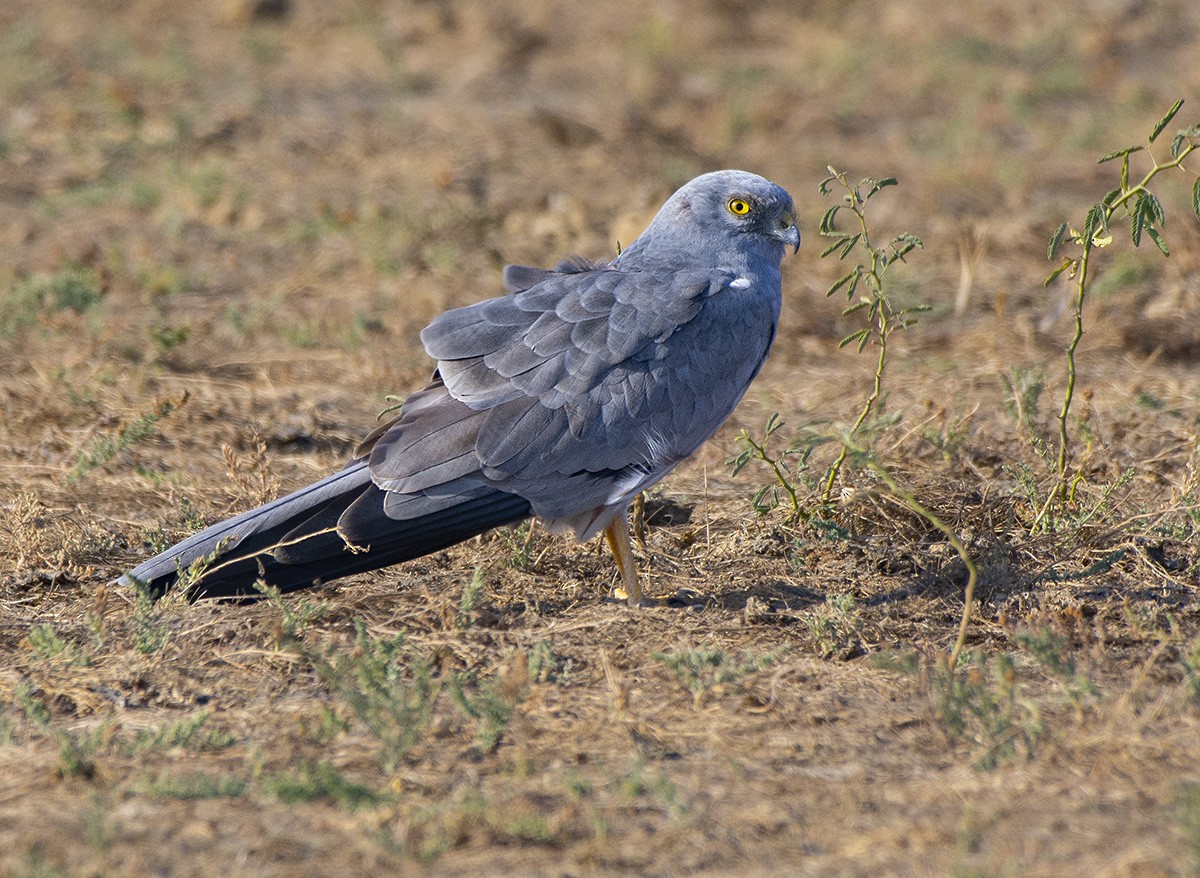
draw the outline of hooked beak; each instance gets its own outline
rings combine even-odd
[[[777,228],[773,234],[778,240],[792,248],[793,253],[797,253],[801,242],[800,232],[791,213],[787,211],[783,211],[780,216]]]

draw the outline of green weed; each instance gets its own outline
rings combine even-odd
[[[131,757],[150,752],[177,749],[212,751],[220,750],[232,745],[236,739],[227,732],[204,728],[211,715],[211,710],[202,710],[192,717],[149,729],[139,730],[126,748]]]
[[[1183,677],[1186,691],[1193,701],[1200,701],[1200,635],[1182,646],[1180,658],[1184,673]]]
[[[156,597],[148,584],[134,580],[134,609],[132,622],[135,650],[144,655],[155,653],[164,648],[169,636],[164,620],[163,604]]]
[[[1175,797],[1173,812],[1174,821],[1183,840],[1191,860],[1191,874],[1200,875],[1200,783],[1192,782],[1184,782],[1178,787]]]
[[[1169,150],[1170,159],[1160,162],[1152,151],[1156,141],[1181,108],[1183,101],[1178,100],[1152,130],[1145,145],[1135,145],[1107,153],[1097,163],[1120,161],[1120,183],[1089,209],[1083,223],[1077,226],[1062,222],[1050,237],[1047,252],[1048,260],[1062,260],[1045,281],[1047,286],[1064,274],[1073,281],[1074,331],[1065,351],[1066,377],[1062,404],[1058,414],[1058,444],[1054,462],[1054,484],[1030,526],[1032,530],[1046,529],[1060,508],[1074,503],[1077,490],[1085,478],[1082,466],[1071,472],[1075,454],[1069,433],[1070,416],[1076,388],[1076,353],[1084,331],[1084,306],[1087,296],[1094,288],[1091,277],[1093,258],[1115,238],[1109,226],[1117,220],[1128,219],[1132,244],[1138,248],[1144,236],[1149,238],[1165,257],[1170,253],[1162,233],[1166,218],[1161,203],[1148,186],[1162,172],[1177,168],[1183,170],[1183,162],[1200,144],[1200,124],[1179,131],[1172,140]],[[1140,153],[1149,158],[1151,166],[1139,181],[1131,182],[1130,169],[1131,157]],[[1200,176],[1192,171],[1184,171],[1193,177],[1192,210],[1200,220]],[[1068,247],[1078,255],[1062,255]]]
[[[347,704],[356,720],[366,728],[380,744],[380,759],[385,771],[392,772],[424,735],[442,688],[433,677],[429,661],[407,647],[404,636],[382,637],[369,634],[363,621],[356,619],[354,623],[356,634],[353,651],[337,655],[331,662],[308,649],[303,652],[320,679]]]
[[[666,775],[660,772],[647,772],[645,760],[639,757],[629,771],[618,780],[618,787],[622,795],[630,799],[647,798],[657,799],[665,812],[678,818],[688,811],[688,806],[682,799],[675,783]]]
[[[807,520],[808,516],[802,507],[799,494],[801,488],[815,488],[815,481],[807,475],[809,459],[819,440],[803,444],[795,442],[777,451],[773,447],[772,437],[785,425],[776,412],[769,416],[760,440],[743,428],[736,440],[743,450],[726,462],[732,468],[732,475],[736,476],[752,461],[762,462],[770,469],[775,483],[764,485],[757,490],[751,501],[752,509],[762,516],[781,507],[785,501],[791,510],[789,515],[792,520]]]
[[[1015,664],[1011,656],[1004,654],[992,660],[981,654],[967,656],[967,667],[961,671],[939,663],[931,679],[935,716],[952,740],[971,740],[983,749],[973,761],[977,767],[989,770],[1022,752],[1031,757],[1035,744],[1046,732],[1037,703],[1023,697]]]
[[[494,678],[480,683],[472,673],[456,674],[451,678],[450,689],[453,699],[468,716],[477,721],[476,739],[486,752],[492,752],[499,744],[516,708],[528,693],[529,676],[527,654],[517,651],[503,671]]]
[[[546,639],[536,642],[530,649],[528,653],[528,674],[531,681],[537,683],[545,683],[564,684],[569,681],[573,668],[573,659],[562,657],[556,653],[550,640]]]
[[[327,744],[349,731],[349,722],[336,711],[325,705],[320,705],[317,720],[314,725],[308,718],[301,718],[301,728],[308,737],[316,743],[322,745]]]
[[[475,612],[481,601],[484,590],[483,567],[480,565],[475,568],[471,581],[464,589],[457,613],[457,626],[462,629],[469,629],[474,623],[476,618]]]
[[[930,310],[924,305],[898,307],[889,294],[888,277],[890,271],[914,250],[923,247],[921,239],[907,232],[895,236],[887,245],[879,246],[873,242],[866,216],[867,203],[885,188],[897,185],[896,178],[864,178],[856,185],[850,184],[845,174],[829,166],[829,175],[820,184],[820,194],[828,196],[835,182],[844,192],[842,202],[827,209],[820,223],[820,234],[833,240],[821,253],[822,258],[836,254],[840,261],[859,251],[865,258],[833,283],[827,292],[827,297],[842,292],[850,303],[842,312],[843,316],[863,313],[869,324],[840,340],[839,347],[854,345],[860,353],[873,342],[878,349],[872,387],[855,422],[847,432],[849,440],[856,440],[858,432],[874,413],[882,397],[884,376],[889,360],[888,344],[893,333],[912,324],[917,313]],[[824,502],[828,504],[848,451],[845,445],[825,477]],[[847,210],[853,217],[851,232],[840,230],[837,225],[838,214]]]
[[[94,755],[111,739],[111,724],[104,724],[90,731],[72,731],[55,726],[47,708],[35,695],[31,686],[24,682],[19,684],[15,693],[16,703],[36,728],[59,744],[59,774],[65,778],[91,779],[95,773]]]
[[[788,650],[788,646],[784,645],[763,654],[744,653],[739,657],[735,657],[718,647],[681,648],[668,653],[656,652],[653,657],[676,674],[682,684],[692,693],[694,707],[699,708],[708,694],[718,687],[736,683],[749,674],[762,670],[777,662]]]
[[[497,532],[507,544],[509,551],[507,562],[510,567],[521,570],[528,570],[533,560],[533,542],[535,531],[532,519],[527,519],[514,527],[501,529]]]
[[[78,452],[72,477],[77,480],[82,478],[90,471],[105,464],[141,440],[153,434],[157,423],[170,415],[187,402],[188,396],[186,391],[177,399],[158,399],[153,408],[140,414],[132,420],[123,424],[114,431],[104,433],[94,439],[88,446]]]
[[[1039,366],[1031,368],[1014,367],[1009,374],[1000,376],[1007,394],[1005,402],[1006,409],[1014,421],[1026,434],[1041,457],[1041,450],[1046,445],[1039,427],[1040,402],[1045,386],[1046,377],[1044,368]]]
[[[160,356],[169,351],[184,344],[190,336],[190,329],[185,326],[165,326],[150,328],[150,336],[155,348],[156,354]]]
[[[83,314],[101,301],[103,294],[99,277],[89,269],[72,267],[53,274],[37,275],[20,281],[9,291],[0,293],[0,337],[15,335],[19,331],[37,323],[42,316],[65,310]]]
[[[1015,638],[1018,644],[1058,681],[1063,691],[1076,708],[1081,708],[1087,698],[1098,696],[1100,692],[1093,682],[1077,669],[1075,658],[1071,653],[1069,639],[1048,629],[1032,629],[1017,633]]]
[[[41,853],[35,850],[29,850],[24,857],[23,869],[13,873],[14,878],[60,878],[65,874],[46,861]]]
[[[27,636],[35,657],[44,660],[48,660],[61,657],[69,663],[86,663],[86,658],[78,654],[74,644],[62,638],[51,623],[42,623],[31,627]]]
[[[286,599],[277,587],[268,585],[265,581],[260,579],[253,584],[254,589],[266,599],[268,603],[279,611],[280,617],[274,636],[276,646],[283,647],[300,641],[304,632],[311,624],[324,618],[329,613],[329,602],[322,600],[315,600],[305,597],[294,599]]]
[[[140,791],[157,796],[187,800],[240,797],[246,792],[248,785],[245,780],[230,774],[215,776],[200,772],[184,774],[161,774],[152,781],[140,787]]]
[[[108,851],[116,839],[120,829],[120,825],[112,816],[113,804],[97,792],[90,797],[87,809],[83,815],[84,828],[88,838],[94,848],[100,851]]]
[[[385,800],[385,796],[366,785],[349,780],[331,763],[321,761],[316,763],[304,762],[294,771],[265,776],[260,782],[263,790],[286,804],[295,804],[324,799],[331,800],[351,811],[376,804]]]
[[[852,595],[843,593],[827,595],[825,606],[803,617],[804,624],[808,629],[823,657],[828,657],[856,649],[859,645],[863,622],[856,610],[856,604]]]

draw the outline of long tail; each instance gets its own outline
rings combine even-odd
[[[408,560],[439,550],[499,526],[521,521],[532,513],[524,498],[467,479],[435,496],[386,494],[373,483],[365,461],[360,461],[331,476],[266,505],[210,527],[146,561],[120,578],[123,584],[144,583],[154,595],[162,595],[178,583],[182,571],[191,597],[221,597],[252,593],[259,579],[286,592]]]

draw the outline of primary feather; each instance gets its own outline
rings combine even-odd
[[[789,195],[765,179],[742,171],[722,171],[697,177],[670,197],[643,234],[610,264],[570,260],[552,270],[508,265],[503,280],[510,294],[441,314],[421,334],[422,344],[438,366],[429,385],[408,399],[395,419],[373,431],[344,470],[286,497],[205,530],[139,566],[125,576],[165,592],[193,562],[205,567],[189,584],[195,594],[225,595],[249,592],[258,577],[282,589],[297,588],[418,557],[492,528],[536,515],[552,528],[586,540],[626,513],[630,501],[698,448],[727,418],[761,367],[774,336],[780,309],[780,264],[786,247],[799,247]],[[733,199],[749,207],[745,216],[732,211]]]

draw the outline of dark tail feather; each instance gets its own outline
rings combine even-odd
[[[437,551],[493,528],[522,520],[531,514],[529,502],[516,495],[471,484],[460,502],[448,502],[445,496],[430,504],[436,510],[399,520],[391,519],[384,512],[385,493],[372,483],[365,461],[270,504],[211,527],[147,561],[121,578],[122,583],[145,582],[154,594],[161,595],[177,583],[179,569],[215,555],[188,590],[191,597],[218,597],[251,594],[259,578],[285,592],[397,563]],[[412,511],[419,514],[424,503],[414,501]],[[353,506],[351,516],[342,517]]]

